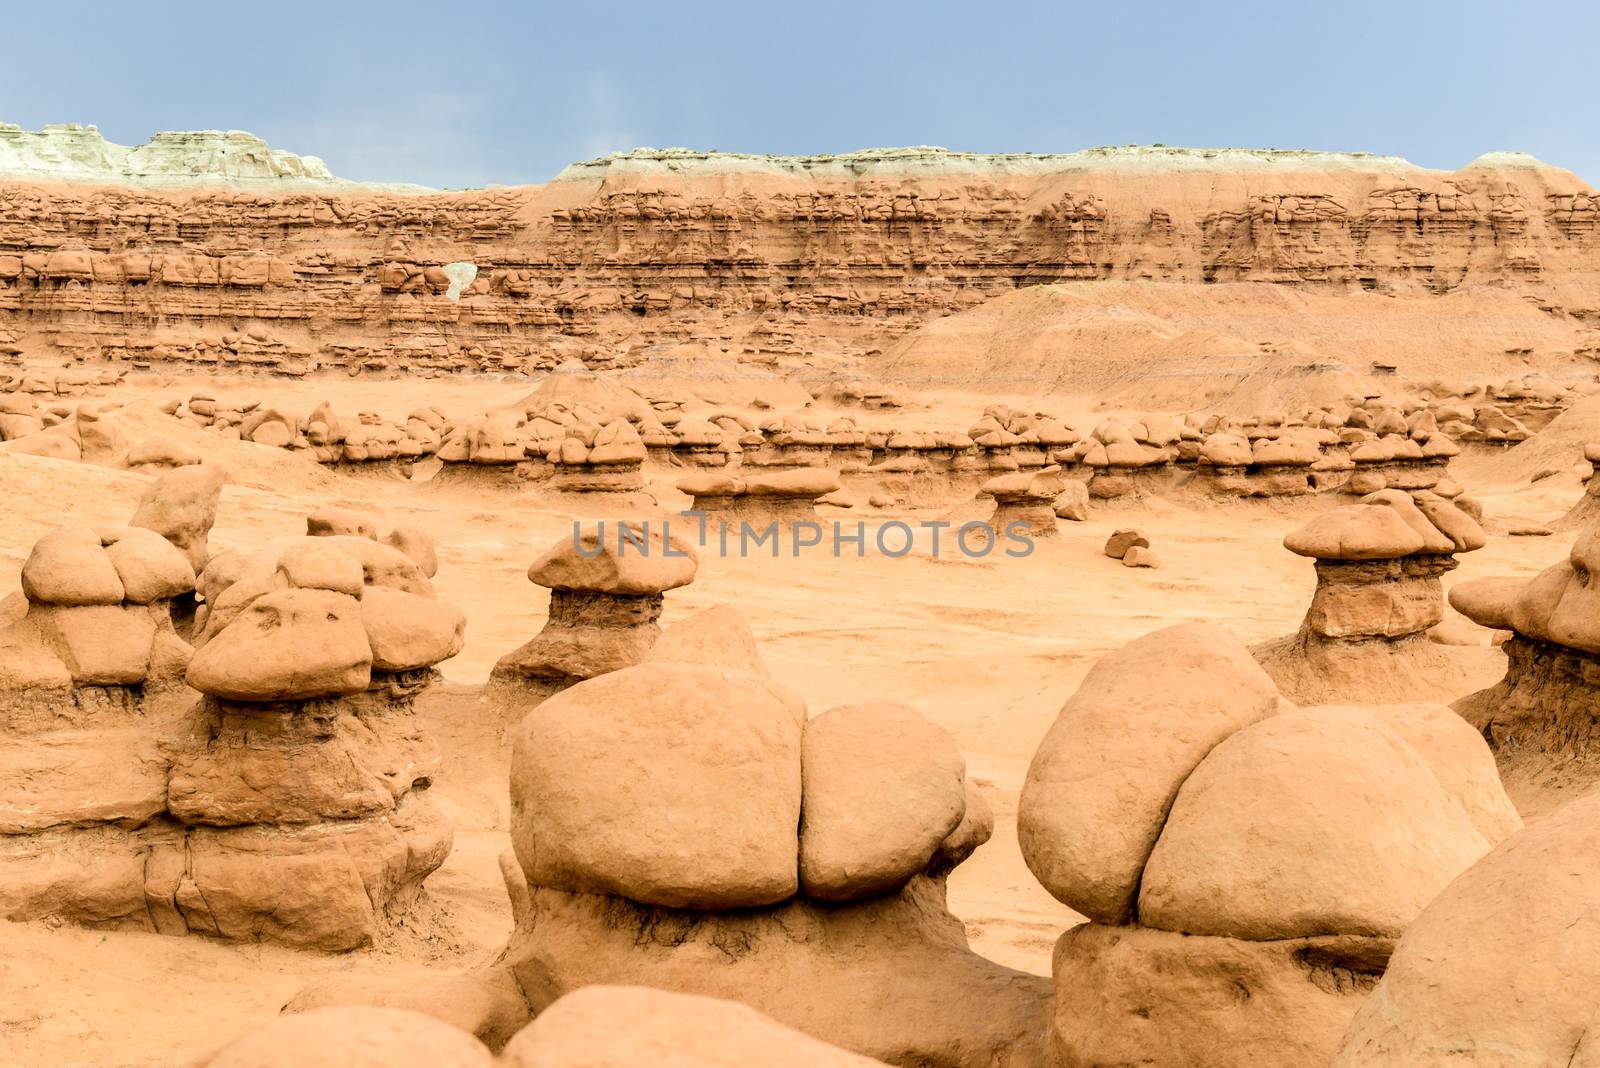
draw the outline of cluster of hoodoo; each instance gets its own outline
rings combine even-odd
[[[129,466],[128,458],[134,443],[113,415],[116,405],[107,403],[83,403],[75,405],[56,405],[38,412],[24,413],[14,401],[4,416],[8,431],[0,445],[0,451],[120,467]]]
[[[603,521],[574,528],[572,535],[557,542],[529,567],[528,580],[551,591],[547,622],[538,635],[496,662],[485,696],[499,710],[504,723],[514,723],[544,699],[579,682],[640,663],[658,640],[665,592],[692,583],[699,564],[694,548],[664,526],[618,521]]]
[[[414,459],[436,451],[439,441],[437,428],[443,424],[443,413],[433,408],[418,409],[401,425],[372,412],[362,412],[354,417],[337,415],[329,401],[319,404],[308,414],[250,396],[223,401],[210,392],[195,392],[185,400],[169,400],[162,409],[185,425],[212,430],[224,437],[272,447],[305,452],[321,463],[356,462],[402,458]]]
[[[21,591],[0,602],[0,733],[8,755],[0,763],[0,915],[16,920],[48,918],[97,926],[157,929],[156,912],[147,895],[150,860],[175,837],[165,817],[168,760],[164,746],[185,724],[193,695],[182,683],[192,650],[184,639],[193,610],[195,572],[207,559],[207,535],[215,517],[224,474],[215,464],[176,470],[153,481],[129,526],[101,530],[69,525],[41,537],[24,565]]]
[[[184,837],[184,851],[173,859],[170,922],[229,938],[267,938],[309,948],[340,950],[367,944],[377,938],[388,918],[405,912],[424,879],[446,858],[453,837],[449,823],[425,794],[440,758],[416,721],[413,701],[435,678],[434,665],[461,650],[465,621],[460,610],[438,599],[421,565],[396,547],[354,534],[300,538],[253,555],[225,554],[214,559],[200,578],[204,597],[186,680],[205,697],[193,711],[188,735],[175,750],[166,805]]]
[[[1287,704],[1245,648],[1223,630],[1189,623],[1144,636],[1098,662],[1048,732],[1029,770],[1018,813],[1020,843],[1028,865],[1050,893],[1092,921],[1063,934],[1054,955],[1056,1009],[1051,1029],[1054,1063],[1063,1065],[1292,1066],[1326,1063],[1403,931],[1434,896],[1521,824],[1480,737],[1446,707],[1426,705],[1296,708]]]
[[[551,469],[550,489],[573,492],[627,492],[639,489],[643,486],[642,464],[647,457],[647,450],[637,431],[627,420],[621,418],[602,423],[581,422],[564,427],[559,442],[552,442],[544,456]]]
[[[881,700],[834,708],[808,720],[803,701],[768,678],[758,662],[706,664],[708,650],[734,645],[707,640],[726,620],[701,621],[673,655],[583,681],[530,710],[515,727],[511,780],[513,859],[503,861],[518,923],[506,955],[535,1013],[570,990],[624,980],[675,991],[737,999],[819,1039],[899,1064],[1038,1063],[1048,983],[987,962],[968,950],[961,924],[944,907],[944,877],[991,835],[993,816],[965,776],[965,760],[949,735],[906,706]]]
[[[0,915],[13,920],[48,918],[96,926],[158,928],[147,892],[151,857],[174,837],[165,815],[168,762],[165,745],[183,727],[193,694],[182,684],[192,650],[182,635],[192,610],[196,560],[202,564],[223,478],[221,469],[210,465],[176,471],[156,480],[146,493],[130,526],[99,529],[73,525],[49,532],[36,543],[22,569],[22,590],[0,602],[0,732],[8,754],[0,764]]]
[[[478,418],[445,423],[437,456],[442,463],[516,468],[520,477],[545,481],[552,491],[582,493],[629,493],[643,486],[642,466],[652,448],[669,448],[676,442],[646,400],[634,392],[594,374],[573,360],[555,369],[534,392],[515,403],[492,410]]]
[[[738,435],[745,447],[741,462],[745,469],[802,469],[844,465],[848,454],[854,452],[858,461],[870,459],[870,450],[860,450],[867,438],[847,416],[827,424],[815,417],[801,414],[768,417],[757,423],[747,419],[739,421],[745,432]]]
[[[23,394],[0,394],[0,452],[76,461],[153,473],[202,463],[199,449],[172,433],[142,431],[124,419],[117,404],[103,401],[39,406]]]
[[[64,526],[44,535],[34,546],[22,570],[22,603],[13,598],[9,604],[25,610],[1,632],[0,703],[13,729],[25,722],[44,728],[73,716],[94,716],[99,705],[136,716],[146,696],[180,687],[191,650],[173,628],[172,601],[194,592],[195,572],[181,551],[157,532],[138,526],[95,529],[84,526]]]
[[[1318,488],[1318,478],[1331,462],[1321,451],[1324,445],[1338,440],[1330,431],[1301,428],[1282,428],[1276,437],[1259,436],[1251,440],[1241,427],[1237,431],[1217,430],[1207,434],[1195,450],[1196,485],[1203,491],[1222,496],[1252,497],[1265,496],[1296,496],[1313,492]]]
[[[1441,692],[1461,692],[1473,666],[1465,662],[1472,652],[1432,642],[1427,633],[1444,619],[1445,602],[1440,577],[1458,566],[1456,555],[1482,548],[1486,538],[1477,521],[1450,501],[1428,491],[1405,492],[1391,489],[1371,493],[1359,502],[1322,513],[1283,539],[1287,550],[1315,561],[1317,585],[1308,611],[1297,633],[1260,646],[1255,654],[1284,695],[1301,702],[1428,699]]]
[[[138,526],[103,530],[68,525],[40,538],[24,566],[22,595],[3,602],[7,622],[0,634],[0,738],[6,753],[0,761],[0,916],[13,920],[49,918],[99,927],[152,927],[146,890],[150,858],[171,833],[164,823],[167,778],[162,743],[176,729],[190,696],[181,683],[191,650],[173,629],[171,600],[194,590],[194,572],[179,550],[156,533]]]
[[[1087,436],[1070,449],[1053,453],[1068,469],[1086,475],[1089,495],[1097,499],[1113,499],[1165,491],[1174,483],[1172,463],[1179,457],[1178,447],[1185,426],[1177,420],[1165,417],[1149,417],[1130,424],[1117,421],[1102,422]]]
[[[1450,604],[1476,624],[1511,633],[1501,646],[1507,661],[1503,680],[1456,703],[1456,709],[1482,732],[1497,755],[1507,781],[1560,789],[1583,789],[1600,779],[1600,734],[1595,713],[1600,707],[1600,591],[1593,578],[1600,569],[1600,524],[1581,531],[1566,558],[1531,579],[1487,577],[1460,583],[1450,591]]]

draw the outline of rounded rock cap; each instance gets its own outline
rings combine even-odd
[[[548,588],[632,596],[657,594],[692,583],[698,570],[698,557],[692,545],[670,534],[665,524],[603,520],[589,526],[574,525],[572,533],[558,541],[528,568],[529,581]]]
[[[1285,537],[1283,544],[1290,551],[1299,555],[1320,559],[1349,560],[1376,560],[1401,558],[1424,550],[1424,540],[1395,509],[1384,505],[1360,504],[1337,508],[1318,516]]]
[[[1517,600],[1528,584],[1527,579],[1497,576],[1474,579],[1458,583],[1449,590],[1448,599],[1452,607],[1475,623],[1493,629],[1510,630]]]
[[[837,491],[842,487],[837,473],[825,468],[797,468],[789,471],[752,475],[744,479],[746,494],[754,496],[813,498]]]

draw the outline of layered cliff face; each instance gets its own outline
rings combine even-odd
[[[572,166],[547,185],[417,195],[329,181],[235,182],[162,189],[141,185],[0,179],[0,329],[16,333],[22,353],[230,370],[541,370],[575,354],[600,367],[641,362],[657,345],[702,337],[756,362],[816,363],[819,355],[873,355],[928,321],[1028,285],[1065,281],[1157,281],[1175,283],[1271,282],[1322,293],[1436,295],[1487,287],[1531,296],[1536,314],[1558,317],[1578,331],[1600,321],[1600,196],[1572,175],[1521,156],[1486,157],[1456,173],[1429,171],[1390,157],[1162,149],[1099,150],[1062,156],[980,156],[917,148],[803,159],[646,150]],[[206,173],[181,153],[167,152],[164,168]]]

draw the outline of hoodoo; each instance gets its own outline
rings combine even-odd
[[[1298,633],[1258,647],[1254,653],[1285,695],[1298,702],[1420,700],[1461,690],[1463,681],[1482,669],[1477,650],[1464,650],[1431,642],[1427,633],[1444,619],[1445,605],[1440,576],[1458,567],[1457,554],[1481,549],[1487,539],[1477,521],[1447,500],[1429,491],[1406,492],[1390,489],[1368,494],[1361,502],[1325,512],[1283,539],[1290,552],[1315,560],[1317,587]]]
[[[1293,708],[1239,642],[1220,629],[1188,623],[1142,637],[1098,662],[1047,733],[1029,769],[1017,816],[1023,856],[1046,889],[1090,922],[1064,932],[1054,952],[1055,1010],[1050,1036],[1056,1063],[1251,1066],[1320,1064],[1329,1058],[1406,928],[1434,895],[1520,825],[1481,738],[1445,707],[1425,705]],[[1351,799],[1336,810],[1325,803],[1330,795]]]
[[[528,568],[528,581],[551,590],[547,623],[537,636],[495,663],[486,696],[500,709],[503,722],[513,724],[542,700],[578,682],[640,663],[657,640],[665,593],[693,582],[699,561],[694,548],[673,534],[666,524],[604,522],[576,527]]]
[[[459,609],[438,599],[421,568],[398,549],[355,535],[305,538],[238,562],[216,561],[204,576],[207,604],[187,682],[204,695],[174,756],[166,804],[185,846],[172,873],[175,920],[191,930],[234,939],[268,939],[308,948],[340,951],[368,944],[409,907],[424,880],[450,852],[452,826],[427,793],[441,759],[415,716],[415,699],[435,677],[434,665],[461,651],[465,621]]]
[[[950,737],[906,706],[880,701],[834,708],[810,719],[797,695],[750,671],[660,661],[595,676],[541,703],[515,726],[511,776],[514,859],[503,862],[517,920],[507,955],[534,1012],[568,991],[594,983],[639,982],[679,992],[734,998],[816,1038],[891,1062],[1037,1064],[1049,983],[989,962],[968,949],[960,924],[945,908],[945,880],[993,831],[993,815],[965,777],[964,760]],[[863,1001],[880,1006],[869,1018],[858,1011]]]
[[[1504,679],[1455,703],[1456,710],[1483,733],[1498,757],[1502,773],[1515,788],[1549,792],[1556,797],[1571,797],[1593,785],[1600,776],[1600,738],[1596,738],[1593,712],[1600,701],[1600,600],[1590,588],[1593,571],[1600,567],[1600,526],[1591,526],[1578,535],[1567,557],[1530,580],[1488,577],[1461,583],[1450,592],[1451,605],[1477,624],[1510,633],[1502,646],[1506,659]]]

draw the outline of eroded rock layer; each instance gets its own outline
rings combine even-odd
[[[1488,156],[1457,172],[1430,171],[1390,157],[1155,149],[1100,150],[1060,157],[980,157],[925,148],[818,158],[737,157],[649,150],[573,166],[546,185],[416,195],[360,186],[142,187],[0,180],[0,328],[14,329],[25,352],[297,374],[323,367],[376,370],[549,368],[565,354],[611,363],[638,363],[654,344],[707,336],[750,358],[875,352],[927,320],[1022,286],[1061,281],[1271,282],[1318,290],[1442,293],[1488,283],[1538,290],[1547,314],[1582,324],[1600,311],[1600,196],[1571,174],[1520,156]]]

